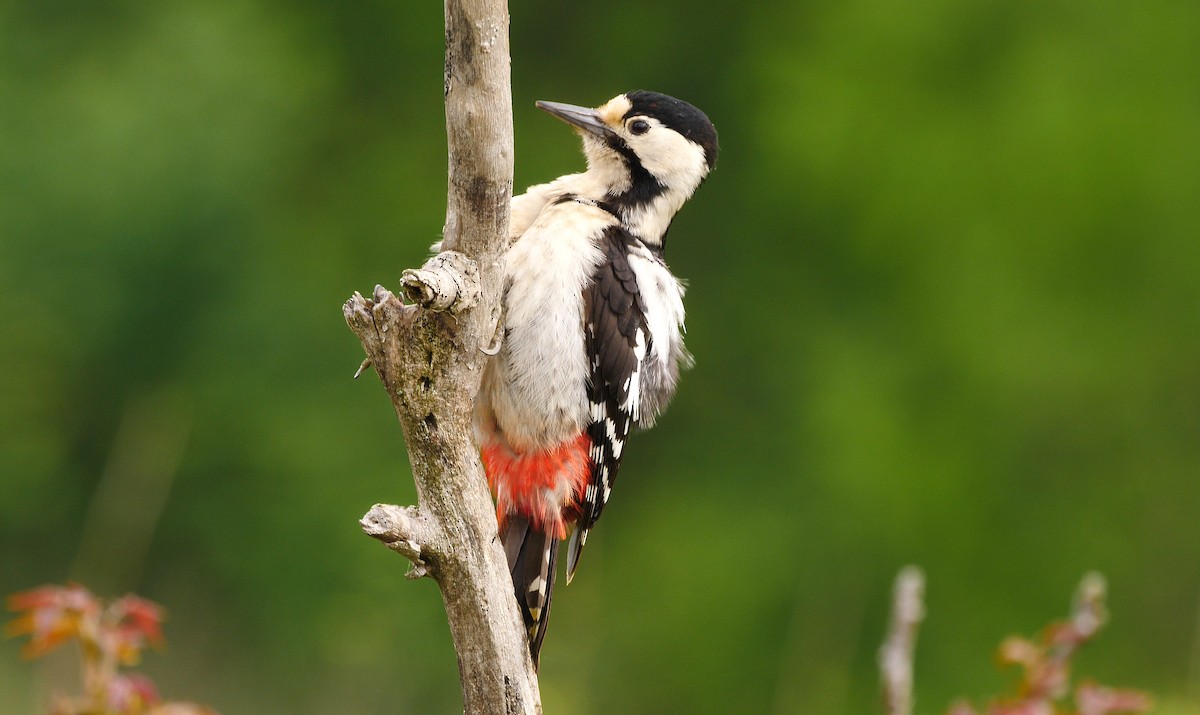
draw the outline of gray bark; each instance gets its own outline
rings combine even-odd
[[[403,287],[411,305],[379,286],[369,299],[357,293],[344,306],[345,315],[392,400],[404,432],[418,496],[418,506],[375,505],[362,519],[363,530],[413,562],[410,577],[431,576],[439,585],[458,657],[465,713],[541,713],[538,684],[498,535],[494,509],[473,438],[471,414],[486,357],[483,350],[492,344],[500,314],[501,273],[512,186],[512,115],[507,5],[503,0],[445,0],[446,44],[445,98],[449,149],[448,202],[442,252],[421,269],[404,272]]]

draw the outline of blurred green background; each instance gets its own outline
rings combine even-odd
[[[1113,622],[1077,665],[1103,682],[1153,690],[1172,712],[1199,711],[1200,494],[1200,4],[1187,0],[1124,3],[829,0],[749,3],[621,0],[589,5],[539,0],[513,4],[512,43],[518,189],[582,167],[573,133],[532,106],[536,98],[595,105],[622,91],[646,87],[685,98],[708,111],[721,133],[721,165],[673,225],[668,260],[690,282],[688,339],[697,361],[661,426],[635,440],[615,496],[576,581],[558,593],[540,683],[548,713],[878,713],[876,665],[893,574],[910,561],[927,570],[929,611],[916,656],[918,712],[939,713],[957,695],[986,696],[1010,684],[991,662],[999,639],[1060,617],[1085,570],[1107,574]],[[356,521],[373,502],[415,500],[394,412],[374,377],[350,381],[363,353],[339,314],[345,298],[421,263],[445,216],[441,4],[425,2],[278,0],[48,0],[0,5],[0,593],[75,578],[110,596],[133,590],[169,607],[168,648],[144,664],[167,696],[205,701],[227,714],[459,711],[456,665],[435,584],[404,581],[404,561],[361,535]],[[0,643],[0,713],[38,713],[49,690],[74,686],[68,658],[28,664],[10,639]]]

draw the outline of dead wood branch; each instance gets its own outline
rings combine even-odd
[[[431,576],[440,587],[459,663],[466,714],[541,712],[537,678],[529,657],[526,636],[515,605],[506,560],[499,544],[494,511],[473,438],[471,414],[486,357],[481,349],[491,345],[500,313],[501,272],[512,186],[512,110],[509,77],[508,12],[503,0],[445,0],[446,44],[445,100],[449,149],[448,203],[443,243],[445,250],[420,269],[404,272],[404,293],[417,305],[408,305],[380,286],[369,299],[357,293],[344,306],[345,319],[359,339],[393,403],[404,431],[419,500],[416,508],[377,504],[362,519],[363,530],[413,562],[410,576]]]

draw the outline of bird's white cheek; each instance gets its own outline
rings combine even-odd
[[[661,181],[667,177],[670,185],[690,194],[705,176],[707,165],[702,148],[673,132],[660,131],[648,134],[636,148],[643,165],[647,170]]]

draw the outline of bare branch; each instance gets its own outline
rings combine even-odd
[[[504,0],[445,0],[446,42],[446,104],[449,162],[447,213],[441,252],[420,269],[404,272],[404,295],[416,305],[406,305],[388,290],[377,286],[370,299],[356,293],[342,308],[348,324],[362,342],[367,357],[391,398],[405,435],[418,496],[418,507],[375,505],[362,520],[362,529],[414,563],[410,576],[430,575],[439,585],[459,662],[465,713],[540,714],[540,697],[524,628],[516,608],[507,563],[499,543],[495,513],[474,442],[471,415],[489,345],[493,345],[499,322],[502,257],[507,235],[512,182],[512,128],[507,6]]]
[[[436,533],[436,526],[415,507],[400,507],[393,505],[377,504],[359,521],[364,533],[377,539],[393,550],[408,558],[414,564],[407,575],[411,578],[418,578],[428,575],[428,568],[424,557],[436,552],[445,545]]]
[[[887,715],[910,715],[912,711],[913,669],[913,657],[919,625],[925,614],[923,598],[924,590],[924,575],[917,566],[908,566],[901,570],[894,583],[891,620],[888,635],[880,650],[879,659]]]

